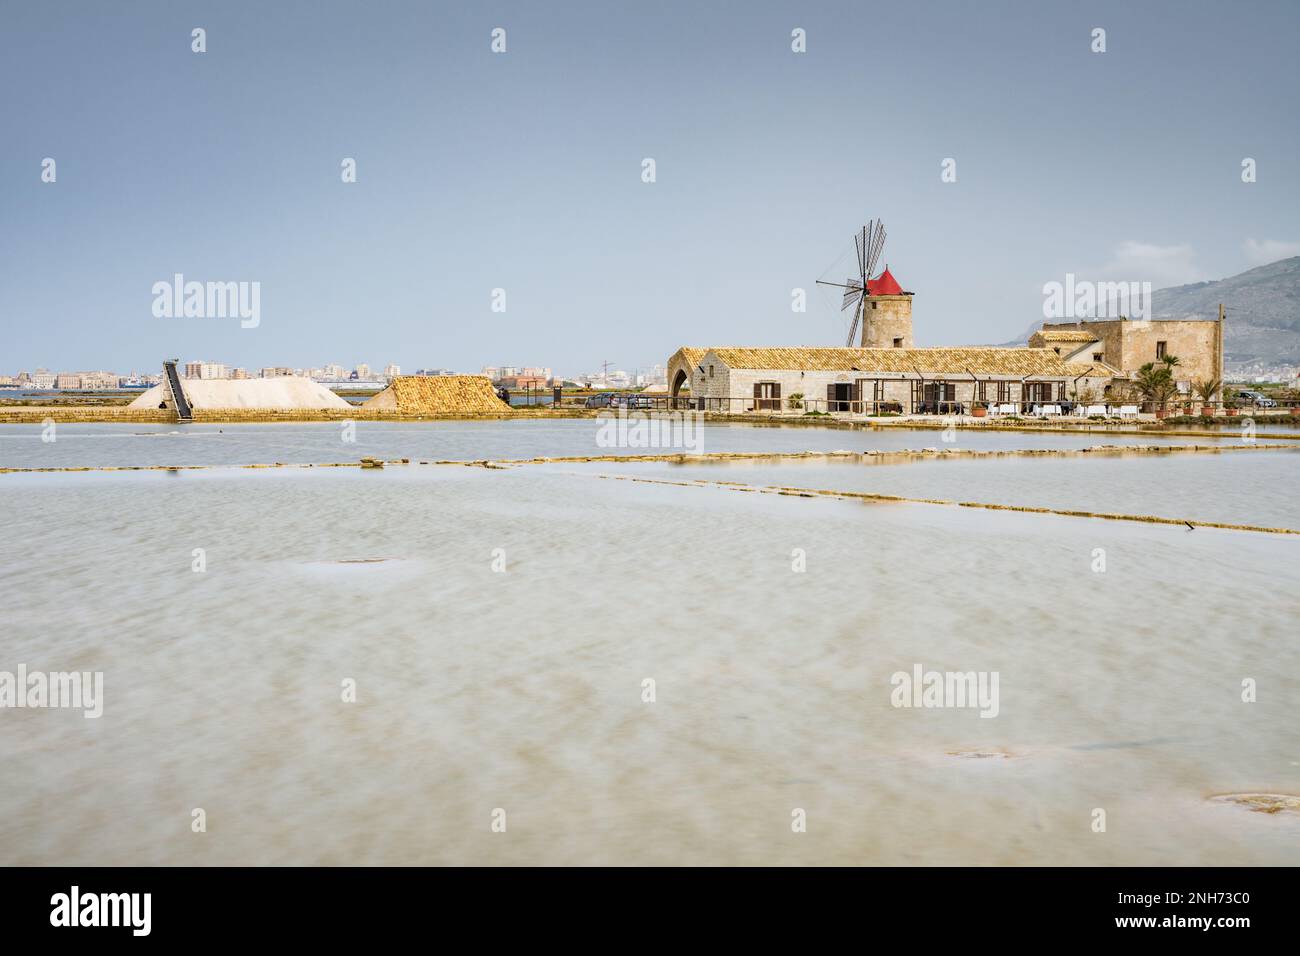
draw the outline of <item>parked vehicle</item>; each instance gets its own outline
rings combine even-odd
[[[636,393],[625,396],[628,409],[650,409],[655,407],[655,398],[651,395]]]
[[[1242,390],[1237,393],[1238,400],[1244,403],[1260,408],[1271,408],[1276,407],[1276,402],[1266,396],[1262,393],[1254,390]]]
[[[614,393],[606,392],[602,392],[590,396],[585,400],[585,408],[607,408],[616,406],[615,398],[617,397]]]

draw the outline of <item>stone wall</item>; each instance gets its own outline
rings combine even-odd
[[[674,386],[680,375],[684,374],[685,380],[680,392],[678,394],[680,398],[694,393],[699,375],[695,364],[690,357],[682,354],[680,350],[669,358],[666,368],[666,372],[669,394],[673,394]]]
[[[1177,356],[1181,363],[1174,370],[1175,381],[1188,384],[1223,377],[1221,327],[1217,321],[1195,320],[1144,320],[1113,319],[1068,323],[1044,324],[1043,329],[1083,329],[1095,335],[1102,344],[1103,361],[1130,376],[1137,372],[1145,363],[1158,361],[1157,344],[1165,341],[1167,354]],[[1083,361],[1092,357],[1088,354],[1076,357],[1076,361]]]
[[[908,295],[867,296],[860,342],[862,348],[896,348],[894,338],[902,339],[901,348],[913,348],[912,296]]]
[[[1157,361],[1157,342],[1166,342],[1167,354],[1179,357],[1180,364],[1173,369],[1175,381],[1190,383],[1203,380],[1223,378],[1218,321],[1194,321],[1160,320],[1156,321],[1129,321],[1124,323],[1121,366],[1127,372],[1133,373],[1145,363]]]

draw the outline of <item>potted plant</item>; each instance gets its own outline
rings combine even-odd
[[[1218,379],[1207,379],[1209,380],[1198,381],[1193,384],[1193,391],[1202,401],[1201,415],[1205,417],[1214,417],[1213,403],[1215,395],[1221,390],[1222,382]]]
[[[982,418],[987,416],[987,403],[982,401],[977,401],[972,404],[972,416],[976,418]]]
[[[804,397],[803,393],[796,392],[789,395],[787,400],[790,409],[795,410],[802,409],[804,405],[803,401]]]

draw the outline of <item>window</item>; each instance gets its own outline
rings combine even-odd
[[[1104,362],[1103,355],[1105,353],[1097,352],[1098,353],[1093,353],[1092,358],[1094,362]]]
[[[714,367],[711,363],[708,368],[708,375],[711,379],[714,375]]]
[[[1055,354],[1059,355],[1060,353],[1060,347],[1054,347],[1054,350]]]
[[[754,408],[758,410],[764,409],[779,410],[781,406],[781,384],[776,382],[758,382],[753,385]]]
[[[893,340],[893,348],[903,348],[903,341],[904,341],[902,337],[894,337]]]
[[[871,307],[873,310],[878,308],[878,303],[873,301],[871,304]]]
[[[1164,359],[1167,354],[1167,341],[1157,341],[1156,346],[1156,360],[1159,361]]]

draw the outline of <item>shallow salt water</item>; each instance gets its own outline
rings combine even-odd
[[[195,465],[354,462],[362,457],[466,460],[673,452],[681,448],[613,448],[600,445],[602,422],[594,418],[548,421],[356,422],[354,433],[345,433],[343,423],[206,425],[65,424],[57,426],[54,442],[44,442],[40,425],[0,425],[0,467],[68,467],[126,465]],[[813,426],[769,427],[738,424],[710,424],[703,427],[698,446],[684,450],[695,452],[782,452],[924,448],[929,447],[988,449],[1045,448],[1080,448],[1100,444],[1145,444],[1240,443],[1242,434],[1228,430],[1223,436],[1185,437],[1117,434],[1108,432],[1066,433],[956,429],[953,442],[944,442],[942,430],[890,428],[855,430]],[[354,434],[355,442],[343,442],[344,434]]]
[[[910,497],[1141,515],[1300,529],[1300,448],[1292,449],[1158,455],[1116,455],[1090,452],[1087,456],[928,459],[905,461],[750,460],[681,464],[661,462],[557,464],[544,467],[689,481],[737,482],[756,485],[859,492]]]
[[[0,710],[0,864],[475,863],[1295,864],[1300,835],[1296,812],[1259,813],[1214,796],[1230,793],[1300,793],[1293,718],[1300,701],[1300,643],[1294,639],[1300,538],[904,504],[871,504],[632,483],[560,466],[497,469],[415,466],[361,469],[0,475],[6,533],[0,544],[6,624],[0,632],[0,668],[103,671],[104,716],[94,721],[64,710]],[[999,712],[891,707],[891,674],[925,668],[999,673]],[[1112,459],[1111,482],[1139,463],[1152,512],[1166,459]],[[900,482],[948,481],[951,462],[899,467]],[[208,833],[190,832],[194,807],[206,810]],[[793,809],[807,812],[807,833],[790,832]],[[507,811],[507,833],[490,831],[494,808]],[[1257,681],[1258,701],[1241,702],[1245,678]],[[1107,811],[1107,833],[1091,831],[1096,808]],[[357,702],[339,699],[346,679],[356,680]],[[206,571],[191,571],[195,547],[205,549]],[[1096,548],[1106,549],[1106,572],[1093,573]],[[655,680],[656,701],[642,702],[644,679]]]

